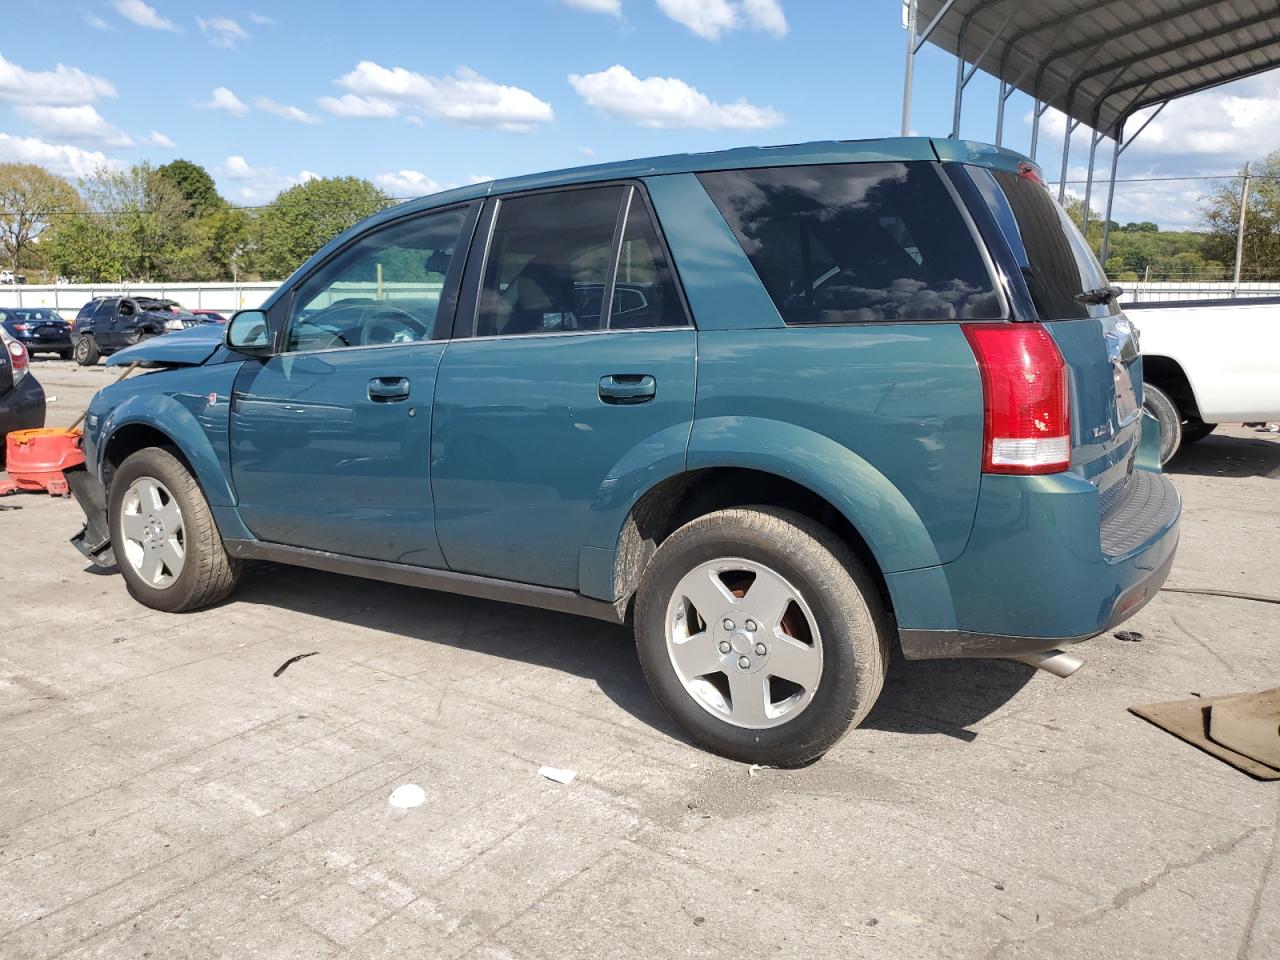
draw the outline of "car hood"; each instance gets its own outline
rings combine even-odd
[[[223,343],[224,325],[209,323],[151,338],[113,354],[107,359],[108,366],[126,365],[136,363],[151,367],[182,366],[195,366],[203,364],[219,351]]]

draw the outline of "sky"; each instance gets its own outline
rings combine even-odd
[[[375,3],[328,0],[5,0],[0,33],[0,161],[35,162],[74,180],[100,166],[188,159],[207,167],[225,198],[242,206],[266,203],[280,190],[315,176],[364,176],[399,198],[475,181],[603,161],[749,145],[897,135],[900,125],[905,38],[899,0],[386,0]],[[1280,147],[1280,72],[1273,72],[1172,103],[1121,158],[1120,178],[1226,175]],[[1198,199],[1208,182],[1120,183],[1113,218],[1155,221],[1165,228],[1195,228]],[[955,60],[928,44],[917,60],[912,132],[944,137],[950,128]],[[996,82],[980,72],[967,90],[962,136],[989,141],[994,133]],[[1032,101],[1017,93],[1008,103],[1006,146],[1026,150]],[[1045,117],[1040,162],[1057,179],[1063,118],[1051,113]],[[1084,178],[1088,131],[1075,137],[1069,179]],[[1110,141],[1098,164],[1105,174]]]

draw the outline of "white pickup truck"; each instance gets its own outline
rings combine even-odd
[[[1167,462],[1184,443],[1193,443],[1209,435],[1217,424],[1280,420],[1280,297],[1243,300],[1213,300],[1121,304],[1126,314],[1139,330],[1144,372],[1144,405],[1161,424],[1161,464]]]

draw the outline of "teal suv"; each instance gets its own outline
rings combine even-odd
[[[755,148],[627,162],[505,180],[434,195],[381,212],[329,243],[256,310],[239,312],[228,326],[183,331],[118,352],[112,364],[139,362],[152,371],[99,391],[85,421],[86,468],[70,478],[89,521],[76,543],[96,563],[115,564],[140,603],[174,613],[214,604],[232,592],[245,560],[264,559],[633,624],[640,661],[659,701],[695,742],[741,761],[786,765],[815,759],[873,707],[895,643],[906,658],[1015,657],[1065,673],[1070,658],[1056,650],[1115,626],[1153,597],[1169,571],[1178,538],[1179,498],[1157,465],[1155,422],[1143,417],[1138,339],[1097,262],[1025,157],[978,143],[912,138]]]

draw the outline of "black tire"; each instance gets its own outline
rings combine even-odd
[[[1169,462],[1179,449],[1183,441],[1182,414],[1172,400],[1164,391],[1149,383],[1145,383],[1143,388],[1144,408],[1156,418],[1160,427],[1160,451],[1159,462],[1162,467]]]
[[[81,366],[93,366],[97,364],[101,355],[98,347],[93,337],[89,335],[82,335],[76,339],[72,349],[72,354],[77,363]]]
[[[1212,434],[1218,424],[1206,423],[1197,419],[1185,421],[1182,425],[1182,444],[1184,445],[1198,442]]]
[[[143,605],[166,612],[186,612],[209,606],[225,598],[235,586],[241,565],[227,554],[207,502],[195,479],[179,459],[168,450],[152,447],[130,455],[114,473],[108,497],[108,515],[113,550],[130,594]],[[162,484],[176,502],[181,515],[185,557],[179,574],[166,587],[156,587],[148,583],[129,560],[123,530],[124,500],[129,487],[142,478],[150,478]]]
[[[58,352],[58,358],[65,361],[73,359],[74,349],[66,349]]]
[[[635,601],[635,632],[641,665],[658,701],[674,721],[695,741],[711,751],[741,762],[783,767],[801,766],[820,757],[869,712],[881,692],[888,664],[889,621],[873,579],[847,545],[829,530],[799,513],[770,507],[754,506],[717,511],[689,522],[663,541],[646,571]],[[759,563],[777,572],[799,591],[812,612],[820,636],[822,667],[811,701],[792,719],[764,729],[744,728],[712,714],[686,688],[671,660],[667,638],[668,606],[684,575],[700,564],[723,558],[738,558]]]

